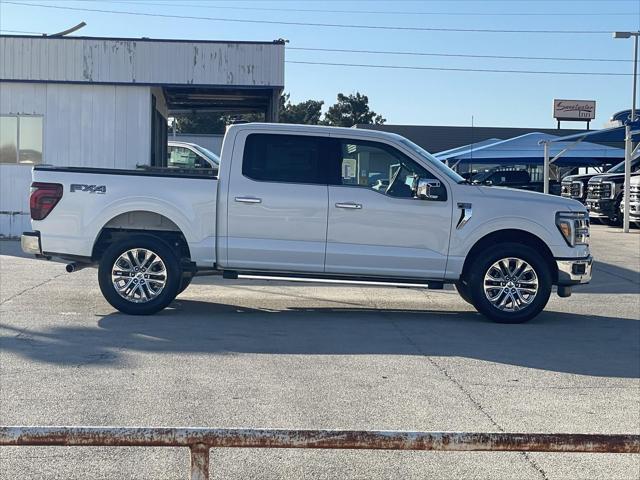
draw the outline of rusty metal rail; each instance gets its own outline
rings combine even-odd
[[[317,430],[249,429],[167,428],[127,427],[67,427],[61,426],[39,427],[2,426],[0,430],[0,446],[81,446],[188,447],[191,452],[191,480],[209,480],[209,449],[220,447],[249,448],[293,448],[348,449],[422,450],[457,451],[496,451],[618,453],[640,453],[640,435],[623,434],[617,435],[593,434],[493,433],[441,432]]]

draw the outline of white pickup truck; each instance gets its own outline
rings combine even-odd
[[[33,231],[22,235],[22,250],[44,258],[57,257],[70,261],[67,271],[97,265],[99,284],[105,299],[118,310],[130,314],[152,314],[168,306],[189,284],[194,275],[220,274],[225,278],[261,276],[315,280],[321,279],[416,284],[439,290],[445,284],[455,284],[461,296],[489,319],[504,323],[519,323],[533,318],[545,307],[554,284],[560,297],[570,296],[572,285],[590,282],[592,261],[589,249],[589,226],[586,208],[575,200],[506,188],[472,185],[420,147],[398,135],[369,130],[278,124],[246,124],[229,127],[223,143],[219,172],[168,169],[122,170],[43,166],[34,167],[30,201]]]

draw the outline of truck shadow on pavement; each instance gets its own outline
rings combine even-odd
[[[139,317],[113,313],[100,318],[95,326],[63,326],[41,331],[17,328],[0,323],[0,349],[42,362],[73,366],[94,366],[124,368],[137,352],[147,353],[232,355],[243,354],[305,355],[394,355],[460,357],[556,372],[605,377],[640,378],[640,321],[545,311],[530,323],[519,325],[492,324],[474,311],[436,311],[343,307],[314,307],[271,310],[180,299],[172,307],[155,316]]]
[[[593,279],[591,283],[574,287],[574,293],[607,293],[618,294],[627,293],[640,294],[640,264],[635,265],[634,268],[625,268],[614,264],[601,262],[596,260],[593,267]]]

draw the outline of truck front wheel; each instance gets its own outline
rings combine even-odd
[[[137,235],[114,243],[105,251],[100,262],[98,274],[100,288],[106,300],[115,308],[124,313],[134,315],[146,315],[155,313],[167,307],[175,298],[181,285],[182,274],[176,254],[161,239],[148,235]]]
[[[549,266],[541,254],[528,246],[514,243],[500,243],[489,247],[478,255],[470,267],[468,277],[469,293],[474,306],[480,313],[497,323],[523,323],[533,318],[543,310],[549,300],[552,284],[552,278]]]
[[[466,302],[472,305],[473,305],[473,301],[470,295],[469,291],[469,287],[467,283],[463,280],[458,280],[455,284],[456,289],[460,297]]]

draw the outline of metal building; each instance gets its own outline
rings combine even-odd
[[[161,165],[166,161],[167,119],[170,114],[188,111],[265,112],[266,121],[277,121],[278,103],[284,84],[284,45],[283,41],[265,42],[193,41],[117,38],[7,36],[0,37],[0,236],[14,236],[29,228],[28,197],[31,164],[43,163],[65,166],[86,166],[120,168],[134,168],[138,165]]]

